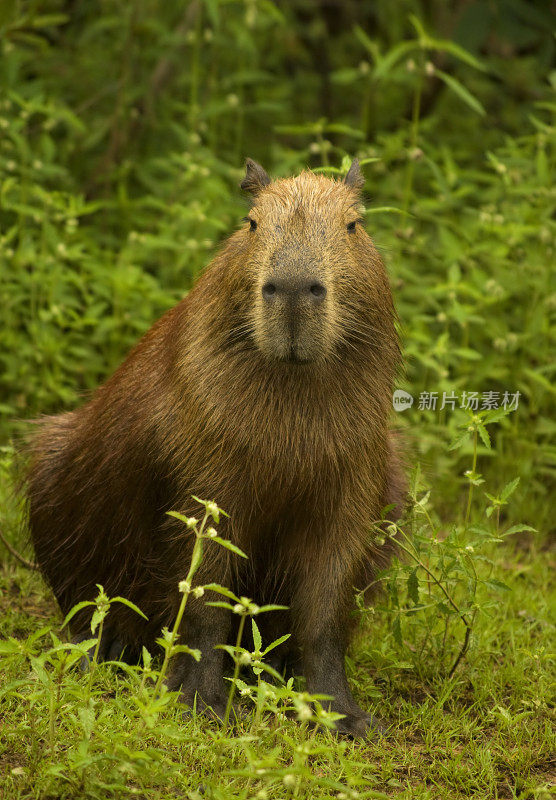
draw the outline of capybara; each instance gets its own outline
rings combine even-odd
[[[112,606],[100,651],[105,658],[153,646],[162,626],[172,626],[180,599],[177,583],[187,575],[193,536],[182,523],[166,514],[171,509],[194,515],[200,508],[192,496],[215,500],[228,514],[218,532],[248,553],[248,561],[209,541],[195,584],[216,582],[259,602],[288,605],[288,612],[268,612],[265,616],[273,637],[291,631],[290,650],[298,653],[309,691],[333,696],[332,708],[345,715],[337,728],[350,735],[364,735],[371,719],[354,701],[346,679],[344,657],[350,634],[355,588],[367,585],[393,552],[391,541],[373,537],[372,527],[386,505],[403,506],[404,482],[389,423],[394,378],[400,356],[391,294],[385,268],[360,219],[361,170],[355,160],[343,181],[308,172],[272,182],[262,167],[248,158],[242,187],[254,196],[246,221],[226,242],[189,294],[152,326],[112,377],[79,409],[43,420],[33,443],[29,482],[30,527],[38,562],[64,613],[79,601],[93,598],[100,583],[108,594],[129,597],[148,617],[148,623],[121,604]],[[229,640],[232,622],[228,610],[205,605],[209,593],[188,603],[179,640],[203,651],[199,663],[184,653],[175,657],[167,685],[181,690],[184,701],[222,716],[227,694],[224,651],[214,647]],[[71,632],[77,637],[87,635],[89,618],[76,616]]]

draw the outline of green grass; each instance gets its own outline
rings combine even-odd
[[[84,702],[88,678],[73,672],[64,678],[52,740],[49,734],[49,705],[54,687],[22,656],[5,659],[2,677],[2,785],[5,797],[194,796],[200,784],[211,787],[215,797],[288,797],[290,776],[295,775],[292,797],[335,797],[342,790],[350,797],[374,797],[373,791],[394,798],[515,798],[549,798],[554,741],[551,717],[548,599],[550,566],[544,553],[533,552],[525,556],[508,547],[500,564],[513,593],[477,630],[467,662],[451,682],[432,676],[425,679],[395,664],[384,619],[378,613],[352,651],[349,663],[351,680],[359,703],[372,709],[387,731],[366,743],[338,742],[328,733],[311,734],[295,722],[269,719],[253,731],[248,720],[229,736],[201,718],[183,721],[181,709],[169,708],[150,726],[134,703],[134,683],[104,664],[98,668],[89,705]],[[37,624],[57,626],[61,623],[52,599],[35,576],[18,567],[5,568],[2,575],[2,636],[15,636],[22,644]],[[45,633],[35,644],[39,654],[53,644]],[[302,752],[309,740],[309,753]]]
[[[430,570],[460,603],[468,603],[473,612],[473,630],[468,652],[450,679],[442,657],[447,649],[447,666],[461,647],[464,632],[455,615],[444,612],[432,586],[421,578],[422,603],[402,599],[412,559],[396,565],[384,576],[389,588],[373,609],[361,607],[358,634],[348,657],[348,674],[360,705],[371,709],[381,727],[365,741],[338,740],[322,723],[312,728],[294,718],[326,722],[326,714],[311,711],[301,685],[281,689],[263,682],[257,691],[263,713],[255,714],[251,702],[243,700],[246,714],[227,729],[183,709],[174,695],[155,691],[157,660],[144,669],[98,663],[84,675],[77,665],[86,648],[61,644],[61,618],[52,597],[36,573],[8,561],[1,572],[2,729],[1,783],[6,797],[185,797],[246,798],[254,797],[549,798],[554,753],[552,622],[549,611],[554,596],[551,555],[533,539],[511,537],[472,553],[480,580],[471,605],[468,586],[442,560],[451,555],[447,540],[436,543],[420,534],[418,547]],[[257,679],[242,671],[238,687],[245,694],[247,681],[256,687]],[[435,630],[451,620],[452,628],[440,645]],[[394,623],[401,610],[413,621],[398,628]],[[418,502],[406,523],[415,526],[420,518]],[[497,583],[499,593],[495,599],[487,589]]]

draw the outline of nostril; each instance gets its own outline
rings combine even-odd
[[[323,299],[326,295],[326,288],[322,284],[316,283],[310,286],[310,290],[311,294],[317,299]]]
[[[276,285],[270,282],[268,282],[263,285],[262,290],[263,298],[268,299],[275,295],[277,290]]]

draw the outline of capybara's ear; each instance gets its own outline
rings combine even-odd
[[[362,173],[358,159],[354,159],[344,179],[345,184],[356,190],[361,190],[365,183],[365,179]]]
[[[270,178],[262,166],[250,158],[246,158],[246,174],[240,185],[242,189],[256,195],[271,182]]]

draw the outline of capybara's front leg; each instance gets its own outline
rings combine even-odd
[[[181,689],[181,699],[191,708],[195,703],[197,710],[222,720],[224,719],[227,697],[226,687],[223,677],[225,650],[216,649],[216,645],[226,644],[229,638],[230,626],[230,615],[228,610],[205,605],[204,600],[190,598],[181,628],[179,642],[201,651],[201,659],[197,662],[189,653],[180,653],[173,659],[166,686],[171,690]]]
[[[348,641],[349,613],[352,602],[352,571],[338,556],[323,552],[306,561],[306,574],[300,576],[293,609],[295,622],[303,652],[303,667],[309,693],[330,695],[333,699],[329,703],[331,710],[345,715],[336,724],[338,732],[355,737],[365,736],[372,722],[372,716],[360,708],[353,697],[347,681],[345,670],[345,653]]]
[[[352,695],[345,673],[345,652],[346,646],[344,635],[336,629],[336,623],[330,620],[316,636],[307,637],[303,651],[303,662],[308,691],[314,694],[323,694],[331,696],[333,700],[329,703],[331,710],[344,715],[336,724],[337,732],[354,737],[365,737],[372,723],[372,716],[359,707]],[[325,708],[327,703],[323,701]]]

